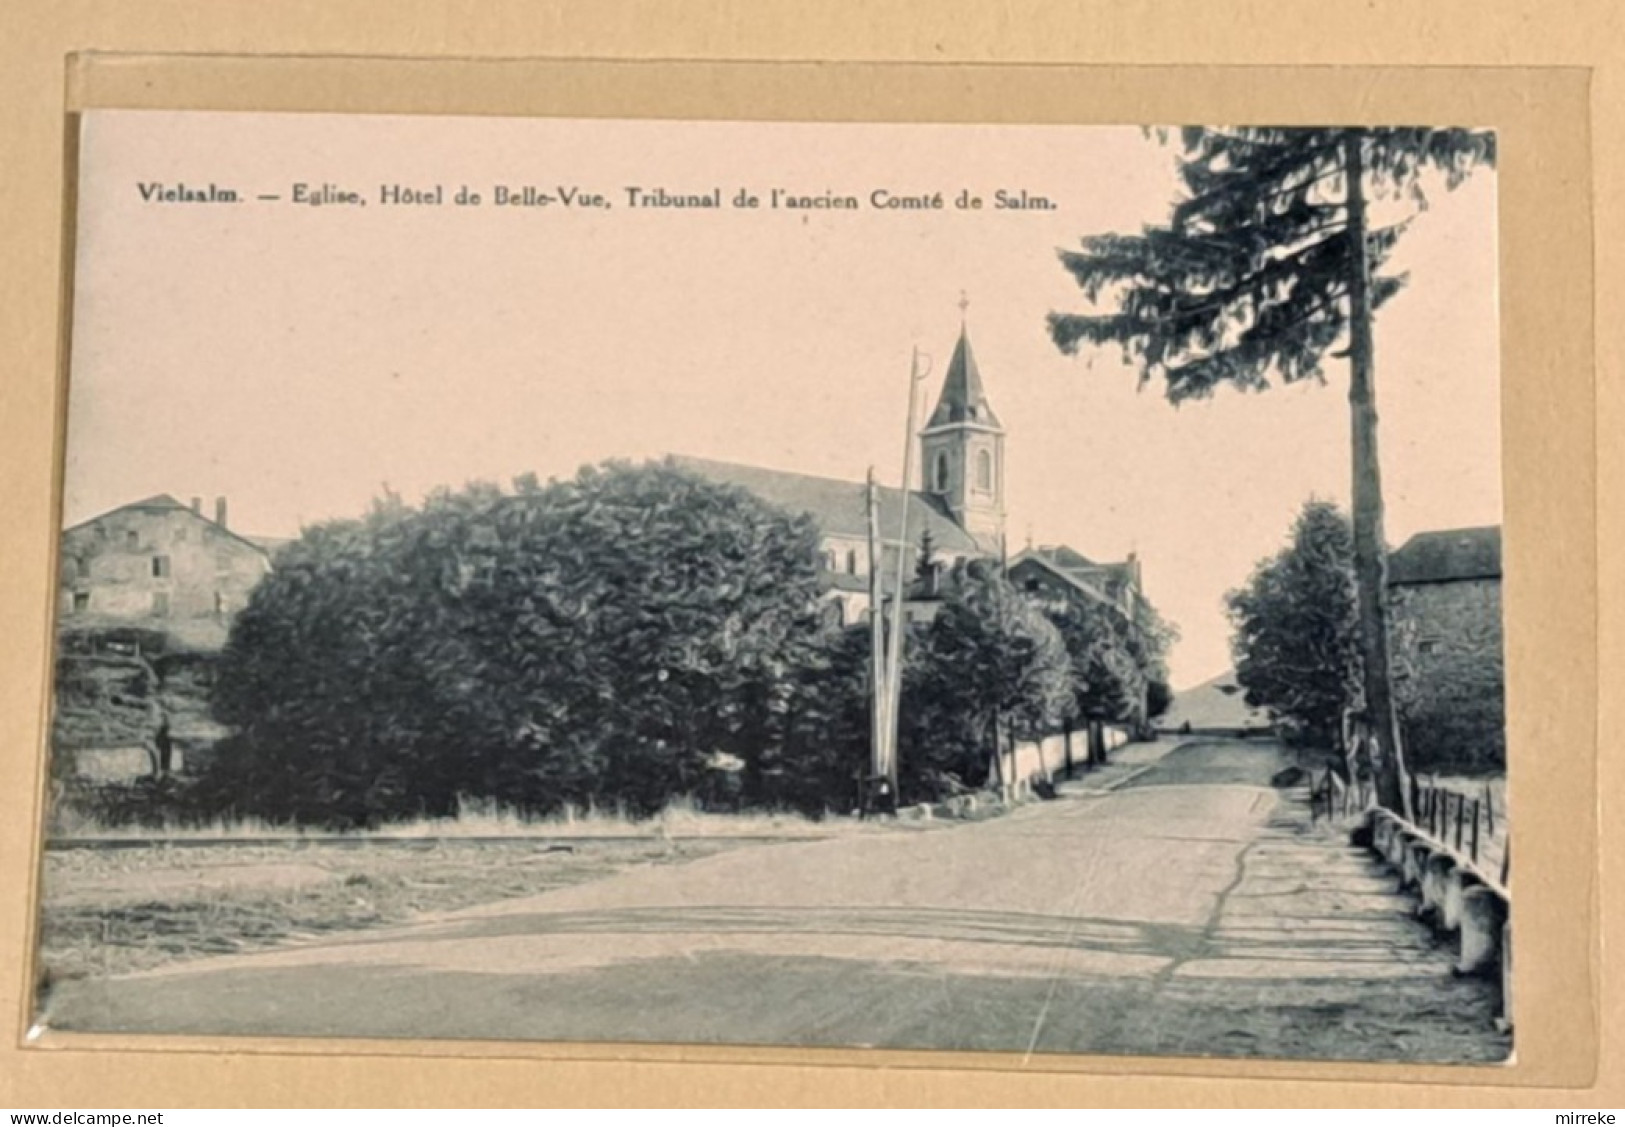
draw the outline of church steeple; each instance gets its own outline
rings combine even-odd
[[[968,329],[963,324],[936,407],[927,424],[927,429],[958,423],[975,422],[1002,431],[1001,425],[989,403],[968,336]]]
[[[1005,526],[1004,496],[1004,430],[989,401],[969,339],[968,328],[963,325],[934,410],[920,436],[925,491],[938,497],[951,515],[989,554],[1002,554]]]

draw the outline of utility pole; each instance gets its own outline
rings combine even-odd
[[[895,795],[897,791],[899,769],[897,752],[900,723],[900,702],[903,642],[910,539],[909,516],[912,482],[917,395],[915,390],[929,372],[929,362],[922,368],[920,352],[915,347],[911,360],[900,498],[900,526],[898,536],[896,571],[887,666],[888,686],[886,760],[886,773]]]
[[[863,804],[868,807],[870,782],[886,773],[886,738],[889,728],[887,709],[889,698],[884,660],[883,617],[881,574],[882,568],[879,556],[879,522],[874,468],[869,468],[866,486],[867,541],[868,552],[871,647],[871,758],[869,777],[864,784]]]

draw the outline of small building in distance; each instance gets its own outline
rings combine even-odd
[[[1246,700],[1246,691],[1239,683],[1233,668],[1192,688],[1175,691],[1168,711],[1156,721],[1158,730],[1165,733],[1203,735],[1245,736],[1273,731],[1273,723],[1267,712],[1249,705]]]
[[[1498,772],[1505,769],[1505,702],[1502,603],[1501,528],[1488,526],[1419,533],[1411,538],[1388,558],[1389,611],[1395,685],[1409,766],[1415,770]]]
[[[1142,589],[1140,564],[1135,553],[1122,562],[1098,563],[1065,545],[1026,548],[1009,562],[1008,570],[1012,583],[1032,594],[1061,594],[1102,604],[1119,611],[1132,621],[1140,621],[1142,611],[1150,607]]]
[[[60,561],[59,621],[63,629],[77,632],[100,627],[137,626],[168,635],[177,648],[214,652],[223,647],[232,617],[246,605],[250,593],[271,568],[272,549],[228,528],[226,499],[216,499],[213,520],[203,514],[199,498],[188,507],[166,493],[115,508],[64,531]]]

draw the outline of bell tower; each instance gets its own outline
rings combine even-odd
[[[988,555],[1003,556],[1005,524],[1004,487],[1004,430],[987,399],[964,321],[935,409],[919,434],[924,492],[935,498]],[[961,301],[962,313],[969,303]]]

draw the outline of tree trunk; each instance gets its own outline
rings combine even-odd
[[[1353,541],[1358,621],[1366,702],[1376,761],[1373,765],[1378,803],[1410,817],[1401,744],[1390,679],[1390,648],[1388,634],[1386,553],[1383,530],[1383,506],[1377,432],[1378,421],[1373,384],[1374,354],[1363,152],[1364,130],[1350,129],[1344,144],[1347,181],[1348,230],[1353,250],[1353,267],[1350,283],[1350,374],[1349,394],[1353,464]]]

